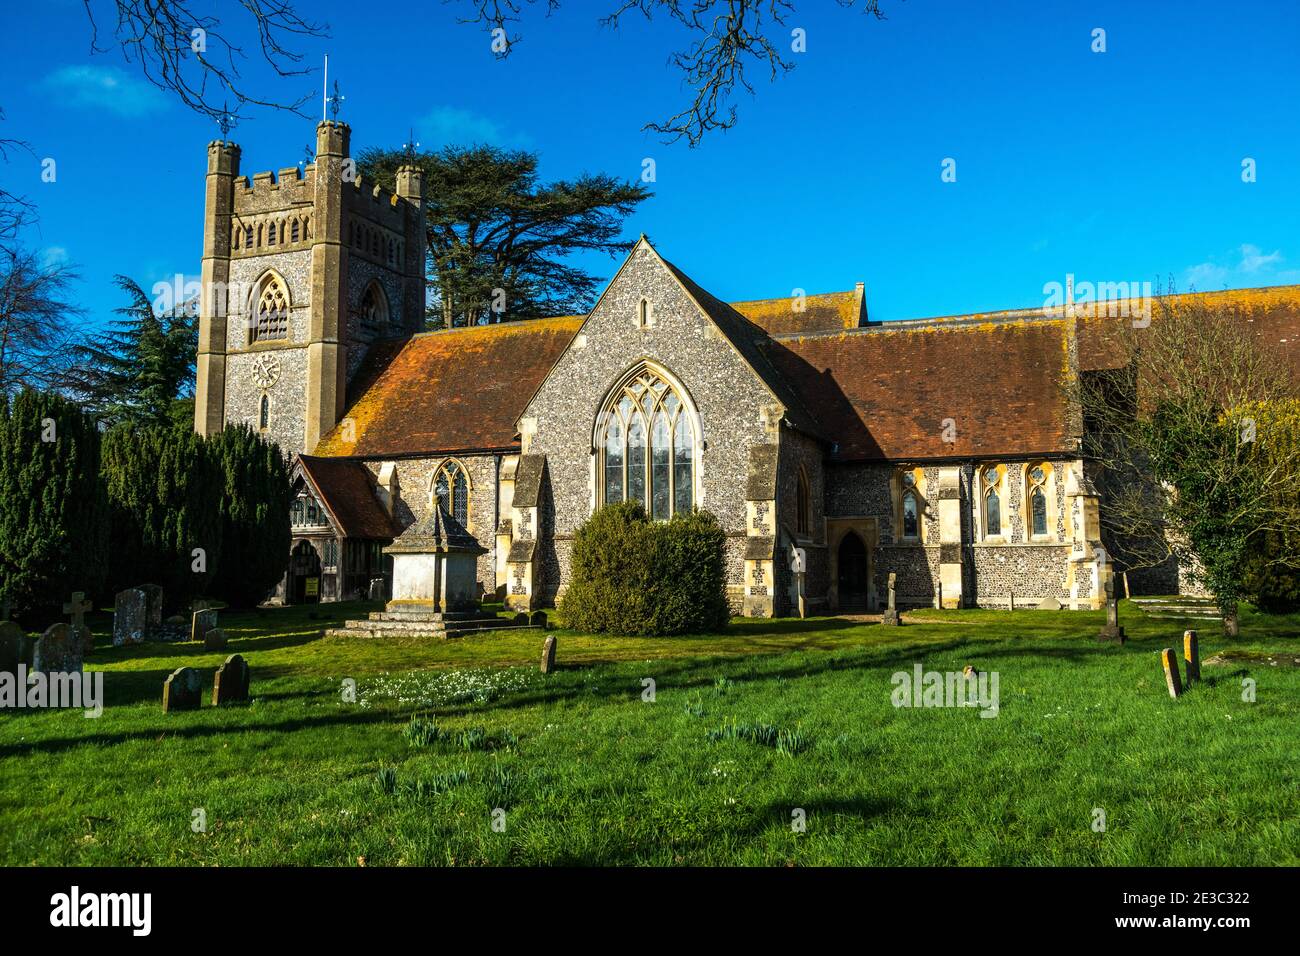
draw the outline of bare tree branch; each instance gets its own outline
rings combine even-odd
[[[732,128],[738,120],[733,98],[738,89],[753,95],[755,91],[744,70],[751,64],[766,69],[770,82],[796,65],[781,52],[790,48],[791,34],[785,29],[787,16],[795,11],[795,0],[614,0],[618,5],[599,21],[604,26],[617,30],[627,13],[640,12],[648,22],[657,14],[666,15],[690,37],[684,47],[670,55],[669,63],[680,72],[692,95],[688,106],[663,121],[647,123],[642,129],[662,134],[669,143],[685,138],[691,147],[697,146],[708,133]],[[510,27],[522,20],[523,7],[536,5],[542,0],[467,0],[477,15],[460,19],[462,23],[480,24],[489,34],[499,30],[506,43],[494,49],[498,58],[505,59],[522,37]],[[835,0],[839,6],[848,9],[861,6],[863,13],[884,20],[879,0]],[[546,0],[548,16],[560,8],[560,0]]]
[[[231,98],[239,106],[252,105],[302,114],[301,107],[315,95],[311,93],[286,104],[251,94],[244,85],[240,64],[249,60],[244,51],[223,32],[220,18],[203,12],[201,0],[104,0],[116,20],[111,33],[129,63],[136,64],[149,82],[160,89],[176,94],[188,108],[217,120]],[[298,67],[304,57],[289,46],[296,38],[328,36],[328,27],[303,19],[288,0],[236,0],[251,19],[261,57],[281,78],[305,75],[313,70]],[[91,26],[91,50],[98,54],[110,48],[99,44],[99,21],[95,8],[100,0],[82,0]]]

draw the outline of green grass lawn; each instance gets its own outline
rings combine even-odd
[[[1212,627],[1201,626],[1202,656],[1235,655],[1179,701],[1168,699],[1156,651],[1182,642],[1180,622],[1151,620],[1125,602],[1121,617],[1133,640],[1122,648],[1095,643],[1102,613],[917,611],[900,630],[836,619],[736,621],[725,635],[658,639],[599,638],[558,630],[560,672],[538,675],[539,631],[498,632],[447,641],[322,638],[322,628],[368,609],[360,604],[222,614],[231,647],[218,654],[191,643],[97,650],[87,668],[105,671],[106,708],[98,720],[67,711],[6,711],[0,715],[0,864],[386,865],[581,864],[1296,865],[1300,854],[1300,617],[1242,616],[1242,639],[1229,643]],[[974,708],[895,709],[891,676],[920,662],[929,671],[958,671],[968,664],[999,675],[1000,712],[991,720]],[[234,651],[251,662],[252,704],[215,709],[208,705],[213,670]],[[182,664],[205,672],[205,705],[199,712],[162,714],[162,680]],[[1246,677],[1256,681],[1256,703],[1241,699]],[[206,832],[191,828],[196,807],[206,814]],[[1094,832],[1094,809],[1105,811],[1105,832]],[[504,832],[492,829],[495,808],[504,809]],[[407,741],[414,715],[425,740]],[[645,680],[655,681],[655,701],[643,701]],[[796,809],[807,819],[804,833],[791,826]],[[357,702],[343,699],[348,680],[356,682]],[[107,617],[91,620],[106,644]]]

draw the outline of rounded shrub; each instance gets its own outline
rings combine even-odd
[[[624,502],[601,508],[578,529],[574,539],[570,581],[559,608],[568,627],[591,632],[630,635],[665,635],[719,631],[730,620],[726,592],[724,553],[725,534],[715,516],[703,510],[680,514],[666,522],[651,521],[641,504]]]

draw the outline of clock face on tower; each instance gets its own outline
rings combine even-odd
[[[259,388],[268,389],[272,387],[279,378],[281,370],[278,358],[273,355],[261,355],[254,360],[252,371],[253,379]]]

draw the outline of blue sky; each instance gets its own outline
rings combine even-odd
[[[872,319],[893,319],[1038,305],[1049,282],[1174,280],[1181,290],[1300,283],[1300,56],[1300,5],[1289,2],[882,2],[890,18],[880,22],[823,0],[801,0],[786,26],[806,30],[807,46],[794,71],[772,83],[755,72],[756,98],[740,95],[740,125],[692,150],[641,131],[642,124],[674,113],[687,96],[665,58],[682,37],[670,23],[629,19],[617,33],[597,25],[597,14],[613,0],[571,0],[551,19],[533,11],[510,60],[497,61],[480,29],[455,22],[465,7],[424,1],[372,5],[301,0],[300,10],[332,25],[333,39],[300,44],[312,67],[326,51],[346,98],[340,117],[353,125],[353,146],[402,144],[411,126],[422,144],[482,141],[539,150],[547,179],[600,170],[635,180],[646,157],[656,160],[655,194],[626,225],[630,239],[645,231],[664,254],[716,295],[733,300],[846,289],[864,280]],[[206,143],[219,135],[214,126],[146,84],[116,50],[92,57],[82,0],[46,0],[9,9],[0,43],[0,135],[29,140],[37,155],[12,154],[0,182],[38,202],[41,219],[29,242],[82,268],[81,299],[96,320],[121,303],[110,277],[120,271],[145,284],[199,270]],[[319,119],[320,73],[280,81],[249,64],[255,91],[282,100],[314,93],[309,118],[258,111],[234,130],[247,174],[298,163]],[[587,266],[607,279],[617,263],[594,257]],[[42,183],[40,160],[56,160],[57,181]],[[1244,158],[1256,162],[1257,182],[1241,182]],[[956,160],[957,182],[941,181],[942,162]],[[1106,53],[1091,52],[1095,28],[1105,29]]]

